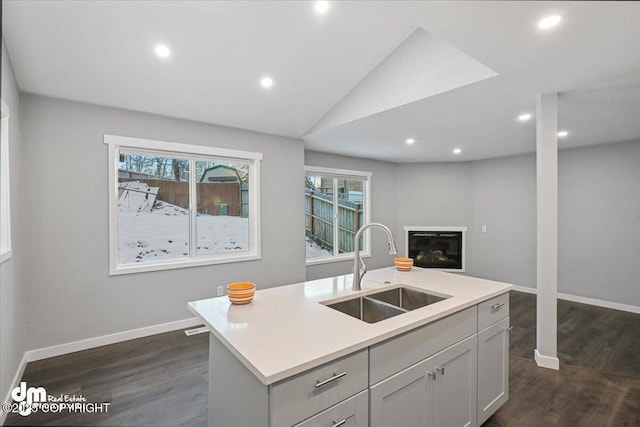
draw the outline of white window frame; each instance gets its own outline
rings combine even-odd
[[[205,146],[127,137],[112,135],[104,135],[104,143],[108,145],[109,153],[109,235],[110,257],[110,275],[115,275],[199,266],[261,259],[260,182],[260,163],[262,159],[262,153],[251,152]],[[249,163],[249,251],[232,252],[220,254],[200,255],[190,252],[190,259],[167,260],[160,262],[133,264],[118,264],[119,238],[118,225],[118,154],[121,149],[128,151],[151,151],[155,153],[170,156],[188,156],[192,157],[203,156],[223,161]],[[196,225],[195,186],[195,180],[190,178],[190,240],[192,248],[196,240]]]
[[[0,264],[11,258],[12,254],[11,227],[10,196],[10,178],[9,145],[9,124],[10,112],[6,103],[0,99],[0,159],[1,165],[0,188]]]
[[[363,214],[363,224],[369,223],[371,214],[371,172],[340,169],[312,166],[305,165],[305,176],[310,175],[331,178],[343,178],[363,180],[363,195],[364,199]],[[331,256],[306,259],[305,253],[306,265],[313,265],[350,260],[354,260],[354,252],[347,253],[335,253]],[[367,229],[363,234],[363,247],[359,249],[361,258],[367,258],[371,256],[370,232]],[[338,192],[336,180],[334,179],[334,186],[333,190],[334,196],[334,242],[338,242],[338,227],[336,227],[338,212]]]

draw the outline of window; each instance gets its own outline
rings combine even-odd
[[[343,170],[305,166],[305,236],[306,258],[307,264],[322,263],[353,258],[355,234],[362,225],[369,222],[370,200],[369,196],[370,172],[364,172]],[[368,232],[365,232],[360,241],[360,251],[363,256],[368,256],[370,252]]]
[[[258,153],[106,135],[103,141],[109,145],[110,201],[110,274],[118,274],[260,259],[259,185],[259,168],[262,155]]]
[[[11,240],[10,206],[9,159],[9,111],[8,107],[4,102],[0,100],[0,263],[9,259],[12,253]]]

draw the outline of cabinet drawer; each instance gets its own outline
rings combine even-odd
[[[503,319],[509,315],[509,294],[505,293],[491,299],[478,304],[478,330],[482,330],[496,322]]]
[[[473,306],[466,309],[376,345],[370,347],[370,384],[372,385],[464,339],[477,333],[477,306]]]
[[[369,411],[368,404],[368,391],[364,391],[328,409],[295,426],[298,427],[330,427],[334,426],[349,427],[368,427],[368,415]]]
[[[358,352],[300,374],[272,385],[270,389],[271,427],[289,427],[342,401],[366,389],[368,385],[368,350],[364,349]]]

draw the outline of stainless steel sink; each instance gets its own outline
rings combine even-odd
[[[370,298],[388,303],[405,310],[409,311],[429,305],[447,299],[444,297],[435,295],[409,288],[402,287],[392,289],[367,296]]]
[[[449,297],[435,295],[409,288],[401,286],[379,292],[338,302],[326,304],[329,307],[336,310],[368,323],[375,323],[443,300]]]
[[[385,303],[366,297],[360,297],[326,305],[329,307],[368,323],[374,323],[405,313],[406,311]]]

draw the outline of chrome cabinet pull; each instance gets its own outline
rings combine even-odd
[[[495,311],[499,309],[503,306],[504,306],[505,303],[497,303],[491,306],[492,311]]]
[[[509,331],[509,333],[513,332],[514,327],[512,326],[509,327],[505,329]]]
[[[431,377],[434,381],[436,378],[436,374],[434,372],[428,371],[427,372],[426,371],[427,375],[427,376]]]
[[[323,381],[319,380],[316,381],[315,388],[319,388],[332,382],[342,377],[346,376],[346,371],[339,374],[333,374],[333,376]]]
[[[441,375],[443,375],[444,377],[445,373],[445,368],[443,367],[440,367],[436,368],[437,371],[441,373]]]
[[[344,419],[338,422],[337,423],[334,419],[332,422],[332,427],[336,427],[341,426],[345,424],[347,420],[345,419]]]

